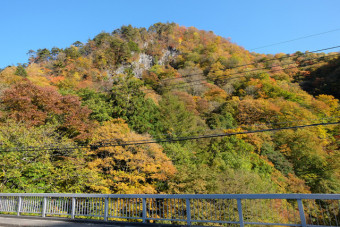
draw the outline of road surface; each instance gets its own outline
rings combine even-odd
[[[21,217],[14,217],[0,216],[0,227],[24,227],[22,226],[29,227],[38,227],[42,226],[49,227],[79,227],[83,226],[86,227],[144,227],[148,226],[157,227],[162,227],[171,226],[175,227],[177,225],[160,225],[156,224],[128,223],[109,223],[90,221],[88,222],[84,220],[75,221],[65,220],[59,220],[55,218],[49,218],[41,219],[43,218]]]

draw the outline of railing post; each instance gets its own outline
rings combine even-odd
[[[191,212],[190,203],[190,199],[186,199],[186,206],[187,220],[187,225],[191,225]]]
[[[45,196],[43,199],[42,213],[42,217],[45,217],[46,215],[47,200],[47,199]]]
[[[238,210],[239,218],[240,227],[244,227],[244,223],[243,216],[242,208],[241,199],[237,199],[237,206]]]
[[[76,200],[73,196],[72,198],[72,204],[71,215],[71,219],[75,219],[75,214]]]
[[[108,197],[105,197],[105,205],[104,209],[105,207],[104,212],[104,221],[107,221],[108,219],[108,210],[109,206],[108,208],[109,204],[108,201]]]
[[[20,216],[21,207],[22,203],[22,197],[20,196],[19,195],[18,200],[17,214],[17,216]]]
[[[306,227],[307,226],[306,222],[305,213],[304,215],[304,210],[303,206],[302,201],[301,199],[297,199],[298,207],[300,216],[301,222],[302,227]]]
[[[142,205],[143,209],[142,214],[142,219],[143,223],[146,223],[146,218],[147,217],[146,213],[147,215],[146,211],[147,213],[146,206],[146,198],[143,198],[142,201]]]

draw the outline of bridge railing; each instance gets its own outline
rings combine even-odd
[[[0,212],[5,214],[22,215],[60,216],[72,219],[78,218],[101,219],[108,221],[118,221],[170,223],[176,224],[201,225],[242,226],[246,225],[261,226],[267,225],[278,226],[340,226],[340,194],[234,194],[224,195],[220,194],[204,195],[133,195],[111,194],[58,194],[0,193]]]

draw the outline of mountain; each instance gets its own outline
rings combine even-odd
[[[339,121],[338,81],[339,57],[336,53],[303,53],[267,55],[250,52],[227,39],[192,27],[187,28],[173,23],[157,23],[147,29],[124,26],[110,33],[102,32],[86,43],[76,42],[68,48],[59,48],[31,50],[28,64],[7,67],[0,72],[0,92],[1,96],[0,115],[0,192],[72,192],[115,193],[340,193],[339,125],[298,128],[294,126]],[[239,132],[263,130],[263,132],[243,134]],[[267,131],[283,127],[294,127],[286,130]],[[202,135],[209,138],[190,139]],[[232,133],[237,135],[217,136]]]

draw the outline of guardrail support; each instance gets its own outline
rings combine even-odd
[[[104,221],[107,221],[108,219],[108,210],[109,206],[108,199],[106,196],[105,200],[105,204],[104,217]]]
[[[47,200],[47,199],[45,196],[43,199],[42,213],[42,217],[45,217],[46,215]]]
[[[143,223],[146,223],[146,218],[147,217],[146,213],[147,215],[146,211],[147,213],[146,206],[146,198],[143,198],[142,201],[142,205],[143,209],[142,214],[142,219]]]
[[[187,225],[191,225],[191,212],[190,203],[190,199],[186,199],[186,206],[187,220]]]
[[[75,214],[76,200],[73,196],[72,198],[72,204],[71,215],[71,219],[75,219]]]
[[[244,227],[244,221],[243,217],[242,206],[241,199],[237,199],[237,206],[238,210],[239,218],[240,227]]]
[[[302,201],[301,199],[297,199],[298,207],[300,216],[301,222],[302,227],[306,227],[307,226],[305,217],[304,210],[303,206]]]
[[[21,207],[22,201],[22,197],[20,196],[19,195],[18,200],[17,214],[17,216],[20,216]]]

